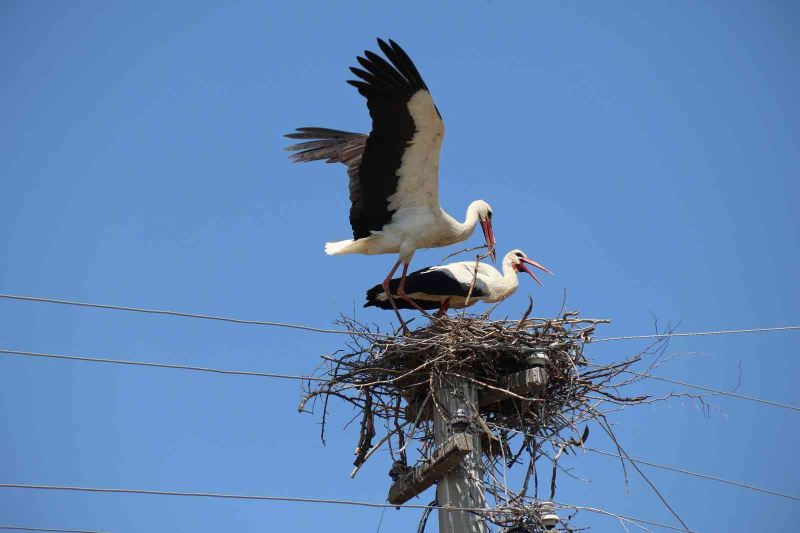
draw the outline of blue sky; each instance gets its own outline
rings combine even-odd
[[[367,132],[370,123],[362,98],[345,82],[356,56],[382,36],[399,41],[417,63],[448,126],[441,161],[441,201],[459,219],[470,201],[480,197],[492,203],[500,254],[517,246],[555,271],[543,289],[527,281],[497,312],[517,317],[531,294],[542,317],[557,312],[565,289],[569,307],[614,321],[600,336],[651,333],[654,316],[688,331],[787,325],[800,323],[798,181],[800,131],[798,6],[792,2],[403,3],[129,2],[6,2],[0,6],[0,115],[0,292],[43,296],[329,326],[340,311],[388,324],[391,314],[361,307],[364,290],[383,278],[394,257],[325,257],[323,242],[348,238],[346,177],[341,167],[289,164],[282,134],[298,126],[318,125]],[[341,429],[351,413],[340,405],[326,448],[318,440],[317,418],[295,412],[301,391],[295,382],[1,356],[0,366],[0,482],[223,492],[383,501],[389,484],[385,459],[371,461],[354,481],[348,478],[356,432]],[[299,374],[315,369],[319,355],[339,349],[342,338],[291,331],[0,301],[0,348],[5,348]],[[613,418],[623,445],[634,456],[799,495],[797,413],[721,397],[708,417],[687,401],[633,409]],[[127,532],[370,531],[378,527],[381,511],[349,507],[0,489],[0,523]],[[800,405],[797,332],[675,339],[669,353],[685,353],[662,370],[662,376],[731,389],[741,376],[740,393]],[[797,503],[682,475],[646,469],[692,530],[703,531],[787,530],[800,520]],[[576,474],[592,482],[561,479],[558,500],[670,523],[671,518],[645,484],[634,477],[628,494],[617,462],[585,453],[568,461]],[[589,356],[605,361],[634,354],[642,345],[630,342],[590,345]],[[381,532],[413,531],[419,512],[386,510]],[[603,531],[622,530],[609,518],[582,513],[575,523]],[[452,249],[418,252],[413,265],[435,264]],[[589,443],[609,450],[598,430]]]

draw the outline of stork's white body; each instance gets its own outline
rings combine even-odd
[[[440,304],[449,299],[449,307],[458,309],[473,305],[478,302],[493,303],[499,302],[510,296],[517,290],[519,283],[518,273],[512,268],[510,260],[503,260],[502,273],[492,266],[482,262],[478,262],[477,277],[475,275],[475,261],[460,262],[431,268],[443,271],[464,286],[469,287],[475,277],[475,284],[467,305],[468,287],[466,293],[447,295],[428,294],[423,292],[408,293],[412,299],[434,301]],[[382,299],[386,299],[385,293]]]
[[[462,308],[473,305],[478,302],[493,303],[501,301],[513,294],[519,286],[518,272],[523,271],[528,273],[539,283],[539,279],[522,263],[527,263],[549,272],[545,267],[527,257],[522,251],[517,249],[506,254],[503,260],[501,272],[489,264],[481,262],[470,261],[458,262],[421,269],[408,275],[406,279],[407,296],[424,309],[433,309]],[[365,307],[374,306],[389,309],[389,298],[381,285],[377,285],[367,291],[367,300]],[[391,293],[397,289],[400,280],[394,278],[389,284]],[[398,306],[405,307],[409,305],[404,302],[398,302]]]
[[[370,255],[376,254],[397,253],[404,263],[408,263],[417,249],[441,247],[466,240],[473,232],[478,219],[477,214],[470,220],[469,212],[466,223],[460,223],[448,214],[438,206],[418,206],[401,209],[395,212],[390,223],[379,230],[373,230],[370,236],[355,240],[351,239],[326,243],[325,252],[329,255],[339,255],[356,253]]]
[[[329,255],[399,253],[402,263],[408,263],[417,249],[447,246],[467,239],[472,233],[479,219],[477,206],[467,213],[465,223],[460,223],[441,208],[438,199],[438,161],[445,130],[430,93],[425,89],[419,89],[406,105],[416,130],[403,153],[399,168],[395,172],[397,183],[395,192],[386,198],[387,210],[392,212],[389,222],[380,229],[371,230],[370,235],[355,239],[326,243],[325,252]]]

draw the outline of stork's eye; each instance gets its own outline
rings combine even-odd
[[[492,211],[488,211],[487,215],[489,220],[491,220],[493,215]]]
[[[516,252],[516,254],[515,255],[520,258],[524,257],[524,254],[520,252]]]

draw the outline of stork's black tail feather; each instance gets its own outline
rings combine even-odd
[[[381,298],[378,297],[384,295],[384,290],[382,284],[377,284],[366,292],[366,302],[363,307],[375,306],[387,310],[391,310],[392,307],[388,300],[389,299]],[[406,300],[396,297],[396,292],[399,285],[399,278],[395,278],[390,281],[390,290],[392,293],[395,303],[399,309],[414,309]]]
[[[388,301],[389,300],[378,300],[378,296],[384,292],[382,285],[378,284],[371,288],[366,292],[366,302],[363,307],[367,307],[374,306],[379,307],[385,309],[392,309]]]
[[[311,139],[306,141],[286,147],[285,150],[297,152],[289,156],[293,162],[306,162],[320,160],[324,160],[328,163],[334,163],[341,162],[348,166],[360,164],[367,138],[365,134],[315,127],[304,127],[284,136],[293,139]]]

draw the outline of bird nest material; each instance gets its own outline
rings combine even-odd
[[[581,447],[589,433],[583,422],[595,421],[614,437],[605,417],[608,410],[653,400],[645,396],[624,396],[617,389],[644,378],[627,371],[653,349],[609,365],[592,364],[583,352],[597,326],[609,320],[581,318],[576,312],[562,312],[555,318],[530,318],[529,311],[520,319],[489,319],[488,314],[438,318],[404,336],[382,333],[379,328],[342,316],[337,323],[350,331],[347,347],[332,355],[324,355],[315,376],[318,381],[308,381],[299,410],[312,412],[321,406],[321,437],[324,442],[331,398],[341,400],[354,406],[360,426],[351,478],[378,449],[387,449],[394,462],[391,474],[395,479],[409,468],[409,455],[415,453],[417,461],[430,460],[435,449],[432,410],[444,409],[435,391],[447,383],[468,382],[481,391],[481,404],[467,422],[473,432],[481,435],[486,491],[496,502],[482,517],[503,528],[526,527],[538,523],[539,478],[536,461],[544,457],[552,463],[550,478],[550,500],[555,494],[555,479],[559,458],[573,447]],[[530,389],[512,387],[508,378],[535,367],[546,369],[546,383]],[[521,488],[512,491],[507,485],[507,470],[522,464]],[[411,441],[418,445],[409,450]]]

